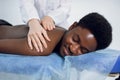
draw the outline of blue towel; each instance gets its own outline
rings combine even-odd
[[[78,56],[67,56],[63,58],[62,58],[55,53],[50,54],[52,55],[46,56],[26,56],[18,55],[2,54],[1,52],[0,57],[0,80],[104,80],[108,74],[109,74],[113,67],[117,59],[120,54],[120,51],[108,49],[104,50],[93,52],[86,54]],[[86,77],[87,75],[87,79]],[[101,78],[98,78],[99,77]]]

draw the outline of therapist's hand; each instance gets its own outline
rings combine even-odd
[[[45,16],[42,20],[41,18],[40,24],[41,23],[45,30],[52,30],[56,27],[55,26],[53,19],[49,16]]]
[[[43,47],[47,48],[47,44],[45,40],[45,39],[49,41],[50,41],[50,39],[47,34],[46,30],[41,26],[39,20],[35,19],[32,19],[28,22],[29,30],[27,37],[28,39],[28,44],[31,49],[35,48],[39,53],[39,51],[43,52]]]

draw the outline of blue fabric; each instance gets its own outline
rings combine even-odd
[[[117,59],[120,54],[120,51],[113,50],[109,49],[105,49],[107,50],[104,50],[93,52],[86,54],[78,56],[67,56],[64,58],[62,58],[55,53],[50,54],[52,55],[46,56],[24,56],[18,55],[0,54],[0,80],[104,80],[106,77],[111,71],[113,67],[116,62]],[[83,75],[85,74],[86,76]],[[97,76],[96,74],[97,72]],[[101,78],[98,78],[99,77]]]
[[[120,73],[120,56],[119,56],[112,70],[111,69],[111,73]]]
[[[119,62],[118,58],[119,60],[120,51],[113,50],[109,49],[105,50],[98,50],[100,51],[93,52],[83,55],[70,57],[68,56],[69,57],[69,61],[71,61],[72,65],[76,65],[74,66],[79,70],[83,70],[84,68],[92,70],[99,70],[101,72],[109,72],[110,69],[114,67],[115,63],[118,64],[116,65],[120,67],[120,63],[119,65],[118,60]],[[84,67],[78,67],[82,65]],[[113,65],[113,66],[110,65],[114,64]],[[92,64],[93,67],[91,67]],[[79,61],[79,65],[78,63]],[[114,61],[115,59],[115,62]],[[105,68],[102,68],[103,67]]]

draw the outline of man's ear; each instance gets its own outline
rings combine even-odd
[[[69,30],[71,30],[76,27],[77,27],[77,22],[74,22],[69,28]]]

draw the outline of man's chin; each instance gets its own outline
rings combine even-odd
[[[61,52],[60,51],[60,56],[64,57],[64,54]]]

